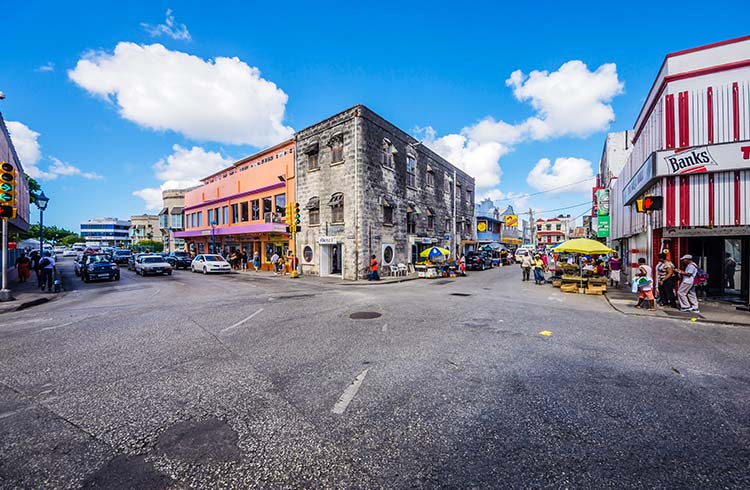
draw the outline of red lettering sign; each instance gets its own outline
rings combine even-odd
[[[747,160],[750,159],[750,146],[745,146],[740,148],[741,151],[743,156],[743,159]]]

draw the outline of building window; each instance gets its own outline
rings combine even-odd
[[[428,166],[426,176],[426,185],[429,187],[434,187],[435,180],[434,175],[432,168]]]
[[[406,161],[406,185],[409,187],[416,187],[416,160],[414,156],[408,154]]]
[[[198,211],[200,212],[197,212],[196,222],[196,226],[198,227],[202,227],[203,225],[202,215],[202,211]]]
[[[329,204],[331,208],[332,223],[344,223],[344,197],[343,193],[337,193],[332,195]]]
[[[183,215],[181,214],[175,214],[171,215],[171,227],[173,228],[182,229],[183,227]]]
[[[208,212],[208,216],[209,224],[213,224],[215,220],[214,215],[214,211],[213,209],[209,209]]]
[[[550,231],[551,229],[551,224],[546,224],[545,228],[546,228],[547,231]]]
[[[542,229],[542,225],[537,225],[537,231],[541,231]]]
[[[465,193],[466,201],[466,205],[470,207],[472,203],[472,191],[468,189],[467,189]]]
[[[286,194],[279,194],[274,196],[275,206],[275,212],[278,216],[285,217],[286,215]]]
[[[427,212],[427,230],[431,230],[430,231],[434,230],[434,214],[432,210],[428,208],[426,214]]]
[[[316,196],[311,197],[306,206],[308,213],[308,221],[310,225],[320,225],[320,211],[319,198]]]
[[[260,206],[259,201],[260,200],[256,199],[251,201],[252,221],[256,221],[260,220]]]
[[[390,139],[384,138],[382,144],[382,165],[388,168],[394,168],[394,157],[395,147],[391,144]]]
[[[159,224],[160,228],[166,229],[168,226],[168,215],[165,213],[159,215]]]
[[[229,224],[229,217],[228,206],[223,206],[222,211],[223,219],[223,223],[226,224],[224,225]]]
[[[239,205],[237,204],[233,204],[231,205],[232,213],[232,223],[237,223],[239,220]]]
[[[246,200],[245,202],[240,203],[240,217],[242,222],[246,222],[249,221],[249,204]]]
[[[393,225],[393,207],[392,207],[388,205],[384,205],[383,208],[383,223],[389,225]]]
[[[307,154],[308,168],[308,170],[318,170],[319,168],[319,161],[317,148],[316,151]]]
[[[560,231],[561,229],[561,225],[559,224],[556,225],[556,230]]]
[[[456,201],[460,203],[462,200],[463,194],[461,185],[457,183],[456,186]]]
[[[445,232],[448,233],[452,232],[451,222],[450,218],[446,218],[445,221]]]
[[[264,222],[271,222],[272,220],[273,205],[272,201],[272,197],[263,197],[263,210]]]
[[[337,134],[332,137],[329,142],[329,145],[331,149],[331,164],[340,163],[344,161],[343,146],[343,134]]]
[[[313,258],[313,248],[308,245],[306,245],[303,250],[303,260],[307,263],[308,263],[312,262]]]
[[[444,192],[447,193],[445,194],[450,193],[450,188],[451,178],[447,173],[445,174],[444,175]]]
[[[415,214],[411,207],[406,213],[406,218],[407,234],[416,234],[416,223]]]

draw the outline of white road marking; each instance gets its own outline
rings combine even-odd
[[[233,325],[221,330],[220,333],[222,333],[240,326],[248,321],[263,311],[263,308],[261,308],[246,318],[238,322]]]
[[[347,387],[335,405],[332,411],[335,414],[343,414],[360,388],[361,385],[369,369],[366,369],[358,375],[352,383]]]
[[[161,290],[162,289],[158,289],[150,296],[152,297],[156,296]]]
[[[65,327],[74,324],[72,323],[76,323],[76,321],[72,321],[61,325],[50,327],[43,328],[39,331],[45,331],[52,330]]]
[[[550,301],[554,301],[563,302],[565,301],[561,298],[554,295],[550,296],[549,295],[547,299]]]
[[[383,333],[387,332],[387,328],[388,324],[384,324],[381,329]]]

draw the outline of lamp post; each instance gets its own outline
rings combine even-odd
[[[216,254],[215,232],[215,228],[217,224],[216,220],[211,220],[210,224],[211,228],[212,252],[214,254]]]
[[[49,201],[49,199],[43,192],[37,197],[36,201],[36,205],[40,211],[40,260],[43,256],[44,251],[43,224],[43,213],[46,209]]]

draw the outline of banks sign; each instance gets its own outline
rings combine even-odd
[[[744,141],[695,147],[683,149],[661,151],[656,153],[656,176],[664,176],[682,175],[740,169],[750,167],[750,141]]]

